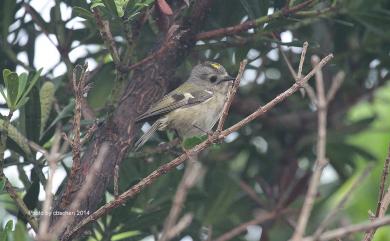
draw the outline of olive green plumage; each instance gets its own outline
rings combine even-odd
[[[212,129],[219,118],[224,105],[230,82],[234,79],[229,76],[223,66],[213,62],[205,62],[194,67],[188,80],[180,86],[166,95],[159,101],[153,105],[144,113],[137,118],[136,122],[156,120],[152,126],[135,144],[134,149],[137,150],[153,135],[155,131],[169,129],[176,131],[180,138],[185,138],[204,134]]]

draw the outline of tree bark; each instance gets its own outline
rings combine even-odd
[[[103,162],[100,172],[93,189],[89,192],[86,199],[82,203],[79,210],[85,210],[91,213],[97,209],[114,174],[115,165],[120,163],[133,143],[140,126],[141,125],[133,123],[135,118],[146,110],[150,104],[160,99],[167,89],[170,80],[174,74],[175,68],[180,64],[181,60],[187,56],[195,43],[195,34],[197,34],[209,8],[212,0],[199,0],[194,3],[190,16],[180,22],[174,23],[177,27],[162,43],[160,49],[160,54],[157,54],[154,59],[135,68],[132,77],[129,81],[121,101],[110,117],[103,124],[102,128],[98,129],[93,139],[87,147],[81,159],[81,165],[74,176],[69,177],[65,189],[69,192],[63,191],[56,200],[53,209],[55,211],[63,211],[67,209],[81,187],[94,162],[100,148],[103,143],[108,143],[109,148],[107,157]],[[75,216],[75,218],[67,228],[69,229],[86,216]],[[52,224],[52,228],[56,219],[53,215]]]

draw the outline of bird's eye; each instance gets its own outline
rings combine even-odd
[[[210,77],[210,82],[213,83],[217,81],[217,76],[214,75]]]

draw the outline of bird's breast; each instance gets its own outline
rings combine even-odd
[[[167,127],[171,129],[178,131],[180,136],[185,138],[193,136],[202,135],[207,134],[213,127],[218,120],[220,116],[226,97],[223,95],[218,93],[214,93],[214,96],[203,102],[189,107],[176,109],[167,115]]]

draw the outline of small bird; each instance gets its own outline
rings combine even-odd
[[[149,130],[135,143],[134,148],[135,151],[142,147],[151,136],[158,130],[164,130],[169,129],[175,131],[180,139],[201,135],[209,132],[220,118],[227,95],[230,83],[235,79],[229,75],[223,66],[217,63],[207,61],[195,66],[192,70],[190,76],[187,81],[166,95],[159,101],[153,105],[144,113],[137,118],[135,122],[150,121],[156,120]]]

